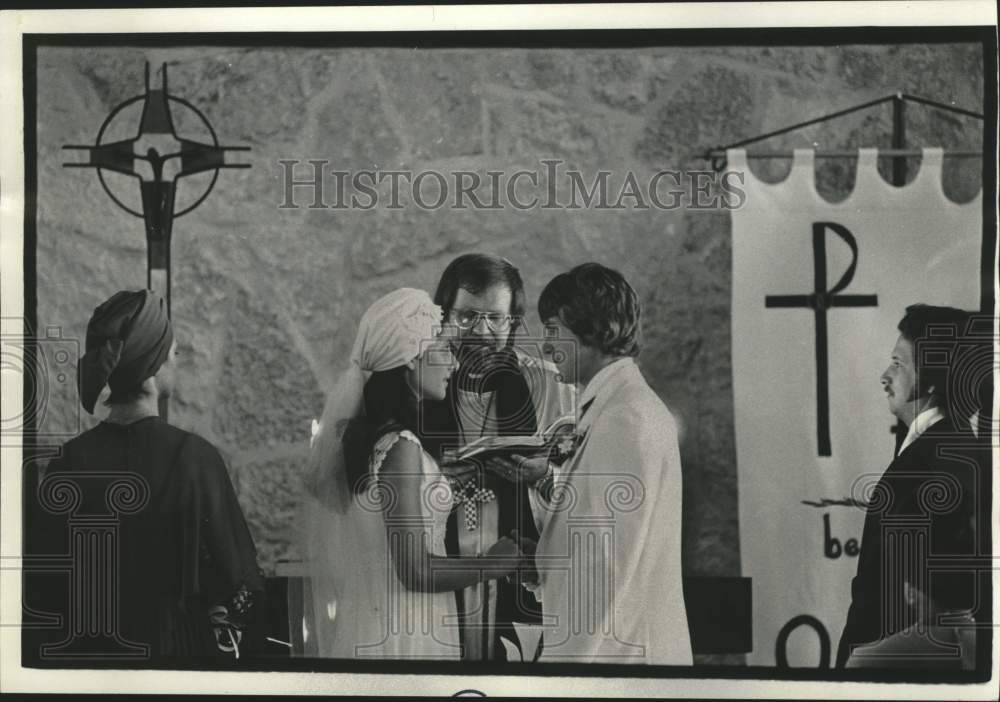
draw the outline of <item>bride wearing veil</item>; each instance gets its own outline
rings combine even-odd
[[[455,592],[484,578],[500,578],[515,572],[522,556],[514,539],[502,537],[483,556],[447,557],[444,543],[446,523],[454,501],[450,484],[432,456],[421,445],[421,401],[442,400],[457,362],[447,339],[441,336],[442,312],[424,291],[403,287],[377,300],[362,317],[349,361],[329,394],[318,430],[314,436],[305,478],[302,536],[307,565],[306,649],[322,657],[393,659],[461,659]]]

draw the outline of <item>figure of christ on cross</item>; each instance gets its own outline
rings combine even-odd
[[[814,270],[814,292],[810,294],[788,295],[769,295],[765,297],[765,306],[769,308],[811,308],[815,313],[815,346],[817,401],[817,439],[819,456],[832,456],[829,414],[829,371],[827,309],[834,307],[855,307],[878,306],[877,294],[840,294],[853,280],[858,258],[858,248],[855,238],[847,228],[840,224],[829,222],[817,222],[813,224],[812,235]],[[835,286],[826,291],[827,269],[825,235],[827,228],[836,234],[851,248],[851,262]]]
[[[168,93],[166,63],[161,68],[162,86],[158,89],[151,88],[149,63],[145,66],[145,93],[121,103],[111,112],[98,132],[96,143],[92,145],[65,145],[64,149],[87,151],[89,161],[78,163],[64,163],[65,168],[97,168],[104,189],[117,205],[131,214],[144,218],[147,238],[147,287],[163,292],[169,311],[171,302],[170,279],[170,246],[173,220],[195,209],[207,196],[213,188],[220,169],[249,168],[249,163],[226,163],[226,152],[250,150],[249,146],[220,146],[210,122],[190,103]],[[102,168],[139,179],[142,212],[131,209],[111,192],[104,180]],[[105,132],[122,110],[137,102],[142,102],[140,123],[134,137],[114,142],[102,142]],[[190,206],[175,212],[175,198],[178,179],[207,171],[216,171],[206,190]],[[212,144],[181,137],[176,132],[170,106],[172,101],[192,112],[211,138]],[[139,168],[144,162],[149,167]]]

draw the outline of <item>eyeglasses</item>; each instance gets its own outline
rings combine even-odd
[[[481,319],[486,321],[486,324],[490,331],[497,332],[501,332],[509,330],[512,324],[514,318],[510,315],[490,312],[482,312],[475,310],[454,309],[451,313],[451,319],[461,330],[468,330],[476,327]]]

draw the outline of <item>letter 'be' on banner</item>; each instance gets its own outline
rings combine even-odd
[[[924,149],[917,178],[905,187],[892,186],[877,173],[877,150],[860,149],[855,189],[846,200],[833,204],[821,197],[814,186],[814,151],[796,149],[789,177],[777,184],[765,184],[751,175],[744,150],[728,151],[729,169],[745,173],[746,203],[733,212],[732,354],[743,576],[752,578],[754,646],[748,664],[821,667],[825,648],[833,660],[850,602],[850,583],[856,572],[865,513],[851,502],[853,482],[863,474],[882,473],[894,456],[893,424],[879,380],[898,335],[896,326],[908,305],[920,302],[977,310],[980,301],[981,195],[961,206],[947,199],[941,186],[942,149]]]

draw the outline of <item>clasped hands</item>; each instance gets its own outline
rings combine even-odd
[[[526,456],[519,454],[494,454],[477,460],[442,464],[441,469],[448,476],[457,480],[462,480],[477,473],[482,468],[512,483],[522,482],[535,483],[547,475],[549,468],[548,454]],[[537,545],[534,540],[519,535],[514,529],[506,536],[502,537],[490,547],[485,555],[489,557],[509,558],[511,563],[510,571],[506,576],[508,583],[515,572],[520,572],[521,582],[527,585],[538,585],[539,579],[534,560]]]
[[[485,556],[491,558],[509,558],[511,563],[510,573],[505,576],[508,582],[515,573],[520,573],[521,582],[528,585],[536,585],[540,582],[534,559],[537,544],[534,540],[519,535],[517,530],[513,530],[506,536],[502,537],[489,548]]]

